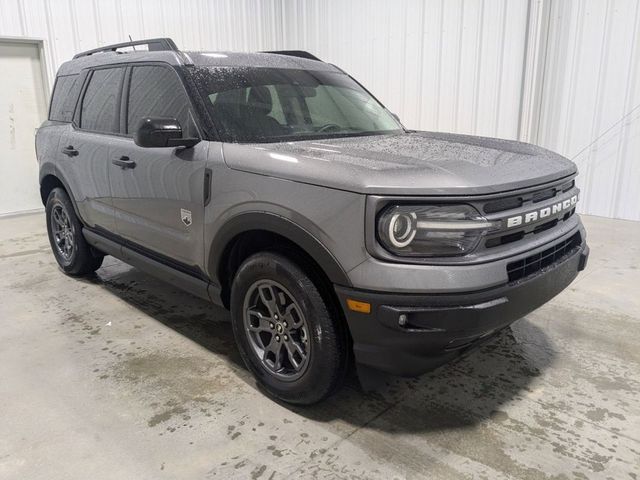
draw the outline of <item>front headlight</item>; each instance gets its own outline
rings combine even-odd
[[[475,249],[481,239],[486,233],[500,228],[500,222],[491,222],[482,217],[479,212],[469,205],[392,205],[383,210],[378,217],[378,238],[383,247],[395,255],[419,257],[464,255]]]

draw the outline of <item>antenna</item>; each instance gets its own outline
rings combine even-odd
[[[130,34],[128,35],[130,42],[134,43],[133,42],[133,40]],[[132,45],[133,50],[136,51],[135,45]]]

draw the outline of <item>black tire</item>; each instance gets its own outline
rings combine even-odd
[[[67,274],[73,276],[79,276],[95,272],[101,265],[104,257],[103,253],[98,252],[87,243],[82,233],[82,227],[67,193],[61,188],[55,188],[50,192],[46,205],[46,212],[47,230],[51,247],[55,258],[61,269]],[[55,232],[60,218],[64,219],[63,224],[68,225],[62,234]],[[62,246],[58,245],[55,237],[58,233],[58,238],[63,237]]]
[[[335,391],[342,384],[348,365],[348,336],[344,323],[329,303],[325,301],[318,286],[300,266],[281,254],[270,252],[262,252],[251,256],[242,263],[233,280],[230,305],[234,335],[241,355],[247,367],[253,374],[262,388],[270,395],[288,403],[309,405],[322,400]],[[286,304],[283,294],[288,294],[299,309],[308,334],[301,335],[302,329],[298,330],[297,340],[306,352],[306,360],[300,363],[305,365],[303,370],[296,372],[286,379],[275,370],[275,365],[270,368],[256,350],[256,342],[244,318],[257,318],[246,313],[257,308],[250,298],[256,298],[262,308],[262,296],[254,297],[256,291],[269,284],[274,285],[276,294],[283,302],[278,301],[277,311],[281,311]],[[296,332],[282,319],[292,317],[290,312],[288,317],[281,315],[277,326],[289,328],[289,342],[295,341]],[[286,346],[282,340],[285,358],[282,363],[294,369],[291,357],[290,342]]]

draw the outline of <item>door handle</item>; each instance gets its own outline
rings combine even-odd
[[[79,151],[75,149],[72,145],[70,145],[62,149],[62,153],[70,157],[74,157],[79,155]]]
[[[122,157],[112,159],[112,163],[115,165],[119,166],[123,169],[128,169],[135,168],[136,166],[136,162],[132,160],[130,160],[128,156],[120,156]]]

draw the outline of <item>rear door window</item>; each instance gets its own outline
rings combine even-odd
[[[176,72],[167,67],[148,65],[134,66],[132,70],[129,91],[129,96],[127,109],[127,134],[131,135],[135,132],[140,120],[146,117],[165,117],[177,119],[182,127],[184,137],[197,136],[192,116],[189,99]]]
[[[49,118],[50,120],[66,122],[70,122],[72,118],[80,87],[78,79],[80,75],[76,75],[59,76],[57,77],[52,95]]]
[[[93,71],[83,98],[80,120],[80,128],[92,131],[106,133],[119,133],[118,99],[124,72],[124,68],[107,68]]]

